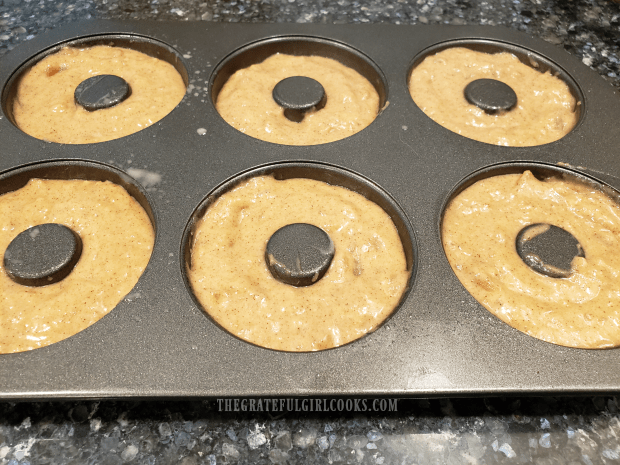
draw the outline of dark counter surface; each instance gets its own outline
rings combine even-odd
[[[543,39],[553,44],[563,47],[597,72],[614,86],[620,87],[620,3],[612,0],[593,1],[575,0],[568,1],[534,0],[493,0],[478,2],[471,0],[391,0],[383,2],[378,0],[256,0],[216,2],[141,0],[115,1],[111,0],[55,2],[50,0],[0,0],[0,56],[21,42],[32,39],[36,35],[65,23],[88,19],[121,19],[236,22],[285,22],[334,24],[359,23],[481,25],[510,27]]]
[[[0,465],[67,463],[83,464],[160,463],[204,464],[229,463],[361,463],[365,464],[420,463],[472,464],[479,463],[605,464],[620,463],[620,419],[617,397],[515,397],[460,399],[398,400],[395,411],[369,412],[349,411],[324,413],[304,411],[298,399],[298,411],[225,412],[225,402],[211,401],[135,401],[0,403]],[[0,0],[0,55],[47,30],[84,19],[146,19],[186,21],[363,23],[482,25],[510,27],[541,38],[570,52],[616,87],[620,87],[620,4],[612,1],[522,1],[416,0],[364,1],[256,0],[200,3],[188,1],[92,1]],[[3,372],[0,376],[20,376]]]

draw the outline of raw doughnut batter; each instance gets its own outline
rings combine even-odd
[[[577,118],[575,111],[576,101],[563,81],[547,72],[542,73],[520,62],[517,57],[509,53],[488,54],[454,46],[426,58],[413,70],[409,83],[410,94],[420,109],[437,123],[452,131],[472,139],[496,145],[513,146],[531,146],[545,144],[560,139],[575,126]],[[491,116],[465,99],[464,90],[469,83],[478,79],[492,79],[502,81],[513,89],[517,96],[517,105],[509,111]]]
[[[13,104],[13,113],[17,126],[31,136],[47,141],[71,144],[84,144],[112,140],[140,131],[163,118],[181,101],[185,93],[185,85],[180,75],[171,64],[131,49],[105,46],[95,46],[88,48],[65,48],[43,59],[26,72],[19,82],[16,99]],[[132,93],[127,99],[113,107],[89,112],[74,102],[74,90],[83,80],[101,74],[117,75],[129,83]]]
[[[293,56],[281,54],[275,54],[262,62],[237,71],[230,77],[221,90],[217,99],[216,108],[225,121],[235,128],[248,135],[265,141],[288,145],[314,145],[340,140],[356,133],[368,126],[377,116],[379,108],[379,96],[372,84],[357,72],[332,59],[318,56]],[[301,123],[288,120],[283,114],[283,110],[274,100],[272,94],[274,88],[281,80],[294,76],[305,76],[320,82],[328,98],[325,107],[318,111],[307,113]]]
[[[189,279],[195,295],[209,314],[223,327],[236,336],[263,347],[286,351],[315,351],[339,346],[356,339],[373,330],[389,316],[398,304],[407,286],[409,276],[403,247],[394,224],[382,208],[358,194],[344,188],[309,179],[293,179],[278,181],[271,177],[254,177],[221,196],[207,211],[196,227],[191,253],[191,266],[188,270]],[[335,246],[335,255],[328,270],[322,279],[307,287],[294,287],[280,282],[272,277],[264,258],[266,245],[273,232],[291,223],[309,223],[321,228],[330,236]]]
[[[618,285],[620,273],[620,207],[609,197],[595,188],[579,182],[555,178],[539,181],[528,170],[526,173],[497,176],[478,181],[455,197],[446,209],[442,225],[442,238],[446,255],[459,280],[472,295],[492,313],[511,326],[539,339],[564,346],[583,348],[608,348],[620,345],[620,289]],[[571,276],[567,278],[551,278],[535,272],[524,263],[517,253],[515,244],[518,233],[529,224],[548,223],[568,231],[579,241],[585,253],[585,258],[577,257],[573,259]]]
[[[121,186],[108,182],[73,180],[49,180],[33,179],[23,188],[0,196],[0,216],[2,223],[0,230],[0,250],[3,254],[11,241],[21,232],[33,226],[48,223],[60,223],[79,233],[83,246],[82,255],[72,272],[64,279],[54,284],[40,287],[23,286],[12,281],[6,273],[0,259],[0,353],[20,352],[45,346],[65,339],[93,324],[114,308],[136,284],[150,258],[154,241],[154,232],[147,213]]]

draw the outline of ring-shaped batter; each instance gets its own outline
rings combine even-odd
[[[270,142],[288,145],[310,145],[328,143],[348,137],[367,127],[377,116],[379,109],[379,95],[371,83],[356,71],[333,59],[319,56],[294,56],[276,53],[262,62],[237,71],[229,78],[219,93],[216,104],[217,110],[225,121],[238,130],[252,137]],[[323,86],[327,99],[325,107],[317,111],[309,111],[300,123],[291,121],[284,116],[284,109],[275,102],[272,95],[274,87],[282,80],[294,76],[304,76],[316,80]]]
[[[48,223],[61,223],[79,234],[83,247],[81,257],[69,275],[57,283],[40,287],[23,286],[10,279],[0,262],[0,353],[20,352],[45,346],[66,339],[96,322],[115,307],[135,285],[148,263],[154,242],[154,231],[148,215],[136,200],[122,187],[110,182],[71,180],[50,180],[34,179],[22,188],[0,196],[0,216],[2,223],[0,230],[0,250],[3,254],[10,242],[20,233],[33,226]]]
[[[225,329],[240,338],[260,346],[283,351],[315,351],[339,346],[359,338],[377,328],[395,309],[407,287],[409,275],[404,250],[395,225],[383,209],[359,194],[344,188],[309,179],[291,179],[280,181],[268,176],[259,176],[246,181],[223,195],[209,207],[202,219],[197,223],[191,248],[191,266],[188,270],[188,277],[195,296],[207,313]],[[271,275],[265,260],[265,248],[272,234],[286,224],[307,223],[319,227],[329,235],[335,246],[335,255],[327,272],[320,280],[307,287],[296,287],[279,282]]]
[[[565,82],[548,72],[542,73],[522,63],[515,55],[506,52],[493,54],[484,53],[461,47],[451,47],[426,58],[413,69],[409,82],[409,91],[416,105],[428,116],[443,127],[471,139],[491,144],[507,146],[533,146],[549,143],[564,137],[577,123],[576,101]],[[479,79],[491,79],[500,81],[510,86],[517,96],[517,104],[512,110],[495,114],[489,114],[466,100],[464,91],[468,84]]]
[[[489,311],[511,326],[536,338],[559,345],[582,348],[608,348],[620,345],[620,291],[618,287],[620,272],[620,206],[609,196],[590,185],[566,179],[552,178],[540,181],[527,171],[522,174],[513,174],[490,177],[474,183],[456,196],[445,210],[442,225],[442,237],[445,253],[456,275],[468,291]],[[580,243],[585,253],[585,258],[575,257],[572,263],[572,275],[567,278],[551,278],[535,272],[522,261],[516,250],[516,237],[525,226],[537,223],[549,223],[570,232]]]
[[[13,104],[13,115],[18,127],[31,136],[47,141],[70,144],[82,144],[108,141],[135,133],[155,123],[171,112],[182,99],[186,90],[182,77],[171,64],[132,49],[106,46],[94,46],[82,48],[67,47],[43,59],[26,72],[19,81],[17,94]],[[84,79],[103,74],[115,75],[124,79],[131,86],[131,96],[115,106],[90,112],[75,103],[74,94],[76,88]]]

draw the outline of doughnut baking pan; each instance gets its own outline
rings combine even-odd
[[[112,312],[85,330],[59,343],[24,353],[0,355],[0,399],[241,397],[245,396],[405,396],[602,393],[620,390],[620,350],[579,350],[552,345],[520,333],[495,318],[472,298],[452,272],[442,248],[439,226],[444,205],[461,184],[494,173],[519,172],[528,167],[541,176],[551,171],[586,176],[620,191],[620,100],[612,87],[568,53],[542,41],[508,29],[485,27],[400,26],[388,25],[234,24],[144,22],[84,22],[46,33],[6,54],[0,65],[2,90],[0,192],[4,193],[24,184],[31,177],[106,179],[122,184],[147,208],[156,227],[156,241],[150,262],[135,288]],[[253,346],[223,331],[198,307],[186,283],[185,266],[193,221],[202,213],[209,192],[226,190],[226,182],[236,176],[246,177],[251,173],[269,173],[281,178],[310,177],[349,187],[373,199],[395,218],[412,273],[409,291],[393,315],[375,332],[337,349],[311,353],[285,353]],[[189,86],[183,101],[164,119],[133,135],[99,144],[71,145],[44,142],[26,135],[12,123],[12,98],[20,73],[44,54],[74,40],[84,43],[115,43],[161,57],[176,66]],[[521,148],[494,146],[461,137],[431,121],[412,101],[406,85],[411,67],[430,49],[443,48],[447,42],[489,51],[507,48],[528,64],[560,74],[580,102],[578,125],[565,137],[551,144]],[[372,82],[379,94],[383,110],[372,124],[357,134],[337,142],[311,146],[284,146],[261,141],[239,133],[220,118],[212,101],[231,72],[278,52],[330,56],[358,70]]]

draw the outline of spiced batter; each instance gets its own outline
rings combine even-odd
[[[175,108],[184,96],[186,88],[181,76],[171,64],[131,49],[105,46],[95,46],[87,48],[65,48],[43,59],[26,72],[19,82],[16,99],[13,104],[13,113],[17,126],[31,136],[47,141],[70,144],[82,144],[106,141],[123,137],[141,130],[160,120]],[[102,74],[118,75],[130,84],[132,94],[125,100],[113,107],[89,112],[74,101],[75,88],[85,79]]]
[[[424,59],[412,72],[409,83],[410,94],[417,105],[425,114],[444,127],[466,137],[491,144],[507,146],[531,146],[549,143],[562,138],[573,128],[577,120],[575,109],[577,104],[568,87],[561,79],[548,73],[542,73],[524,64],[515,56],[509,53],[487,54],[460,47],[452,47]],[[517,96],[517,105],[513,109],[499,114],[491,115],[466,100],[464,90],[469,83],[478,79],[493,79],[503,82],[512,88]]]
[[[344,188],[309,179],[293,179],[278,181],[271,177],[254,177],[220,197],[208,210],[197,226],[191,252],[191,266],[188,270],[189,280],[196,296],[206,310],[221,326],[238,337],[264,347],[286,351],[315,351],[339,346],[359,338],[375,329],[394,311],[406,289],[409,276],[403,247],[394,224],[382,208],[358,194]],[[272,234],[281,227],[294,223],[309,223],[323,229],[331,238],[335,246],[335,255],[324,277],[308,287],[295,287],[280,282],[271,275],[264,258],[266,245]]]
[[[343,65],[335,60],[318,56],[294,56],[282,54],[275,54],[262,62],[237,71],[229,78],[218,95],[216,109],[228,124],[252,137],[266,141],[288,145],[308,145],[321,144],[342,139],[361,131],[375,119],[379,110],[379,95],[370,82],[354,70]],[[325,107],[317,111],[306,114],[302,122],[297,123],[287,119],[282,108],[274,100],[272,94],[274,88],[281,80],[293,76],[305,76],[320,82],[326,92],[327,100]]]
[[[445,211],[442,228],[442,238],[446,255],[459,280],[476,299],[492,313],[511,326],[541,340],[565,346],[591,349],[620,346],[620,292],[617,285],[620,268],[620,208],[610,197],[593,187],[579,182],[555,178],[539,181],[527,170],[524,174],[514,174],[491,177],[477,182],[456,196]],[[571,233],[579,242],[585,253],[585,258],[575,257],[572,263],[572,275],[567,278],[551,278],[535,272],[524,263],[517,253],[515,244],[518,233],[528,225],[539,223],[553,224]]]
[[[23,286],[11,280],[0,262],[0,353],[20,352],[46,346],[74,335],[97,321],[113,309],[133,288],[147,265],[154,242],[154,232],[147,213],[121,186],[108,182],[73,180],[51,180],[33,179],[23,188],[0,196],[0,216],[2,223],[0,230],[0,251],[4,252],[12,240],[20,233],[33,226],[48,223],[61,223],[79,234],[83,247],[80,259],[70,274],[58,283],[40,287]]]

